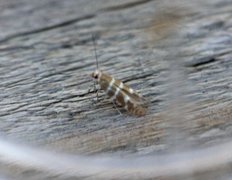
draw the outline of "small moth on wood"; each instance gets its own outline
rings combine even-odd
[[[97,69],[91,75],[96,81],[100,86],[101,89],[104,90],[111,100],[115,101],[118,105],[123,107],[131,114],[139,116],[143,116],[146,114],[147,108],[146,102],[144,98],[137,93],[131,88],[130,87],[119,80],[109,75],[98,69],[98,62],[97,58],[96,47],[94,37],[93,39],[95,50],[96,61]]]

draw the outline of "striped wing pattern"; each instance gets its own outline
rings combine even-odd
[[[141,116],[145,115],[147,108],[146,102],[145,99],[127,85],[122,83],[120,80],[116,79],[105,73],[101,71],[97,70],[92,74],[93,79],[94,77],[100,85],[102,90],[104,90],[109,97],[117,102],[117,104],[123,107],[130,113],[136,115]]]
[[[119,91],[116,98],[116,102],[121,105],[122,103],[124,106],[130,113],[141,116],[144,115],[145,115],[147,108],[146,100],[131,88],[128,85],[124,84],[119,80],[115,80],[115,83],[112,85],[116,87],[113,89],[119,89]],[[123,99],[124,103],[121,102]],[[124,98],[120,98],[120,96],[122,97]]]

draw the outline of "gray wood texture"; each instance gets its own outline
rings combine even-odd
[[[204,3],[200,1],[191,2],[178,0],[172,2],[151,0],[123,0],[118,1],[108,0],[69,0],[65,1],[43,0],[1,0],[0,5],[0,130],[3,137],[39,147],[62,152],[76,154],[115,154],[131,156],[156,154],[176,151],[182,148],[207,147],[226,141],[231,138],[232,130],[231,126],[232,102],[232,0],[208,0]],[[98,60],[100,69],[125,82],[149,100],[149,107],[147,115],[143,117],[132,116],[120,107],[115,108],[102,91],[99,95],[99,102],[93,103],[96,96],[90,75],[96,68],[92,37],[93,33],[96,37]]]

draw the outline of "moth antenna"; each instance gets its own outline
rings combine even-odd
[[[95,37],[92,33],[93,46],[94,45],[95,56],[97,69],[98,69],[98,59],[96,45]]]
[[[95,55],[96,63],[97,71],[98,69],[98,58],[97,54],[96,43],[94,34],[92,34],[92,37],[94,49]],[[94,92],[96,90],[97,92],[96,97],[98,102],[98,90],[96,86],[97,82],[95,80],[94,83]]]

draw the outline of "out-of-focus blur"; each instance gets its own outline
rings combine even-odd
[[[168,1],[148,0],[135,1],[131,0],[121,1],[91,0],[75,1],[58,1],[43,0],[39,2],[26,0],[0,1],[0,77],[1,81],[0,130],[2,135],[0,139],[0,179],[161,179],[231,179],[232,148],[231,133],[231,83],[232,42],[231,29],[232,3],[228,0],[185,1],[181,0]],[[100,95],[101,103],[94,104],[91,100],[95,95],[89,88],[91,83],[86,75],[96,68],[93,49],[92,33],[96,34],[98,59],[100,68],[113,73],[139,90],[150,102],[149,113],[143,118],[131,117],[124,112],[120,114]]]

